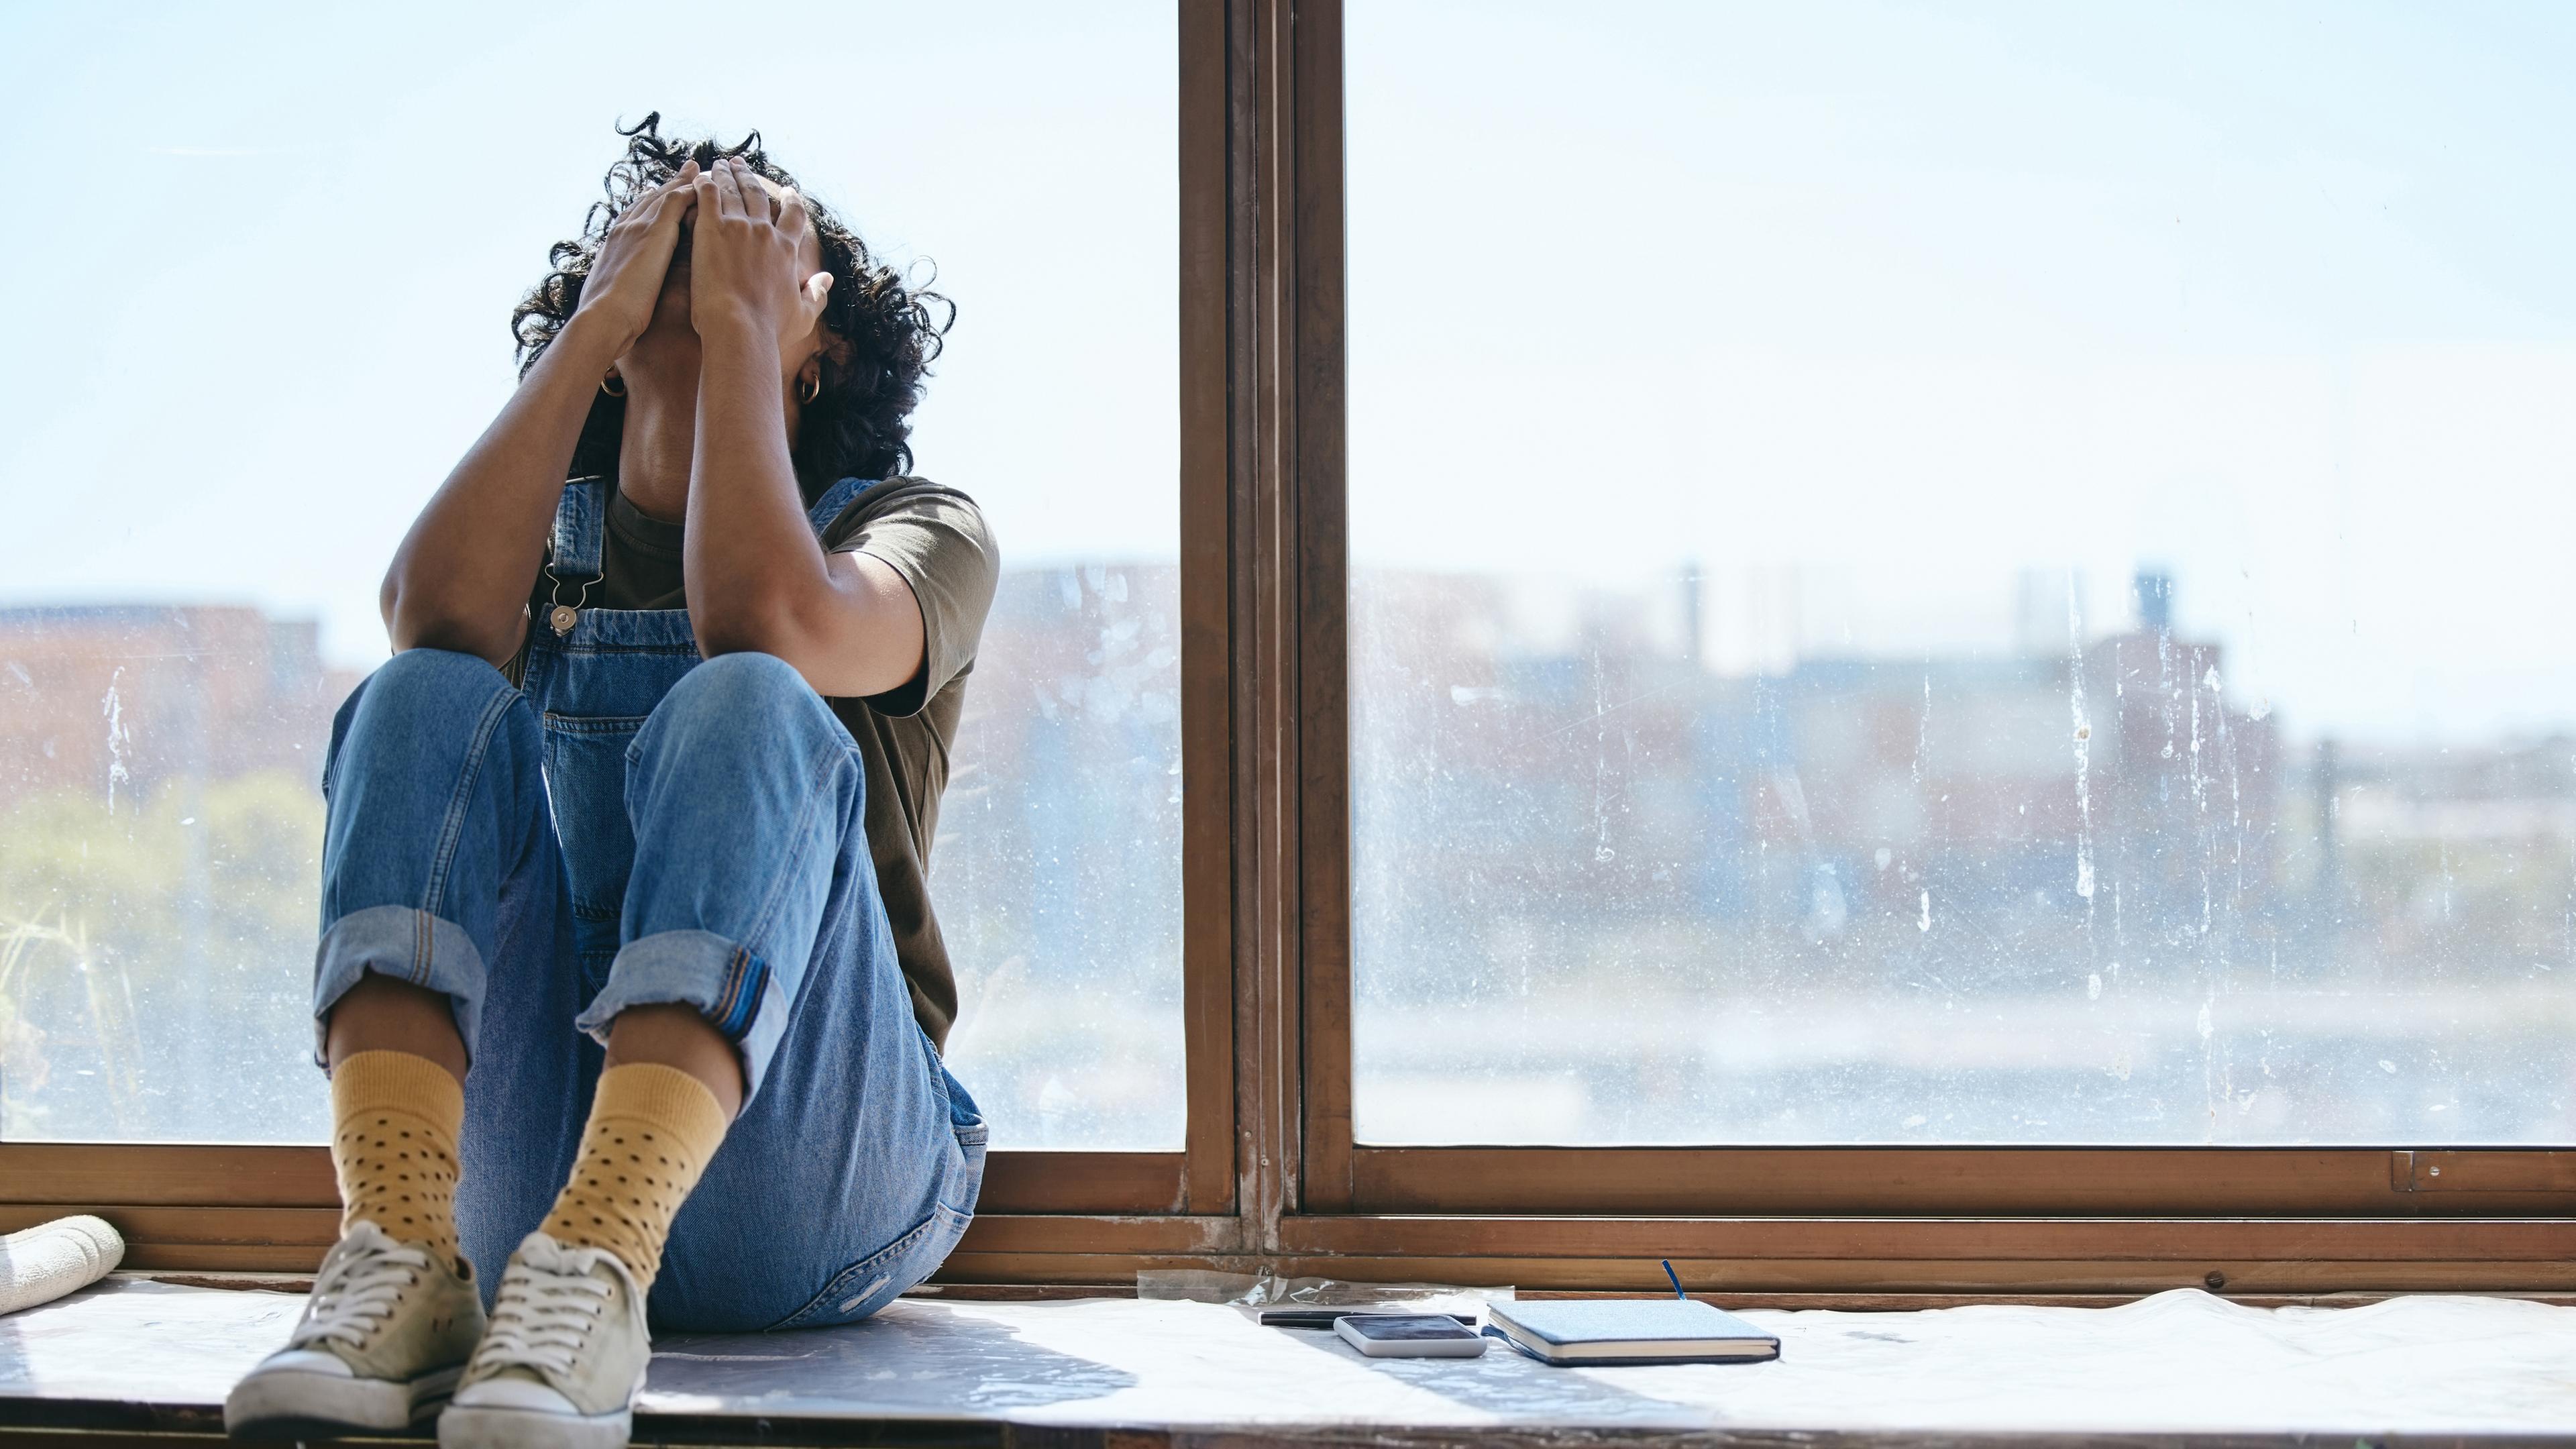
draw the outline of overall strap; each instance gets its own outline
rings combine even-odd
[[[852,499],[878,485],[882,480],[851,478],[842,478],[823,493],[808,511],[809,521],[818,534],[840,514]]]
[[[602,574],[603,540],[607,479],[595,477],[572,480],[563,489],[550,538],[550,558],[546,571],[563,583],[595,582]]]

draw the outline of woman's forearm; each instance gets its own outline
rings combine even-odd
[[[397,551],[382,586],[381,606],[394,649],[449,648],[504,665],[518,649],[525,626],[524,608],[543,560],[545,540],[578,439],[604,375],[617,356],[604,329],[577,312],[422,511]]]
[[[804,515],[785,430],[777,342],[763,328],[702,323],[700,376],[683,569],[692,626],[702,651],[710,655],[747,650],[780,653],[779,626],[802,599],[830,588],[824,558]]]
[[[861,553],[824,554],[804,513],[783,424],[784,402],[776,344],[759,328],[737,331],[702,325],[702,364],[684,563],[689,612],[699,649],[708,657],[737,652],[764,652],[789,662],[819,694],[860,698],[897,688],[922,668],[927,634],[910,585],[888,564]]]
[[[833,281],[803,254],[810,226],[804,203],[792,190],[772,194],[736,160],[728,160],[697,181],[690,321],[700,340],[700,364],[683,563],[688,613],[702,655],[758,651],[784,659],[825,697],[867,696],[894,688],[921,669],[927,633],[910,587],[891,565],[854,551],[825,556],[806,518],[790,451],[786,377],[811,362],[825,340],[820,320]]]

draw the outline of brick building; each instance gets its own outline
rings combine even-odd
[[[266,769],[290,769],[317,779],[332,713],[356,682],[355,673],[327,668],[318,651],[318,625],[312,620],[274,620],[253,607],[217,605],[83,605],[0,608],[0,795],[72,787],[106,794],[148,789],[173,776],[224,778]]]

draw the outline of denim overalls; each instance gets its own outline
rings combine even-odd
[[[572,1168],[610,1021],[628,1005],[691,1002],[738,1044],[746,1077],[746,1104],[675,1223],[648,1304],[657,1329],[746,1330],[843,1323],[865,1316],[935,1270],[965,1229],[980,1187],[986,1131],[972,1099],[945,1069],[913,1015],[862,827],[864,775],[856,742],[790,664],[758,653],[700,661],[686,610],[622,611],[580,607],[585,582],[598,577],[609,480],[568,483],[555,520],[548,572],[560,609],[533,619],[522,687],[473,655],[406,650],[370,677],[338,712],[323,784],[327,800],[316,1020],[367,970],[447,993],[470,1054],[458,1205],[460,1235],[489,1295],[510,1250],[541,1222]],[[818,531],[871,483],[849,478],[826,491],[809,512]]]

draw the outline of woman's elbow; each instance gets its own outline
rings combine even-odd
[[[801,636],[798,603],[789,590],[782,587],[744,586],[738,582],[733,588],[692,590],[687,606],[693,635],[701,656],[711,658],[722,654],[758,652],[786,656],[794,652],[794,641]]]
[[[710,658],[736,653],[764,653],[786,657],[795,652],[789,641],[792,635],[779,618],[760,612],[736,609],[705,611],[691,609],[691,630],[701,657]]]
[[[418,648],[430,648],[474,655],[502,667],[517,652],[525,620],[524,610],[508,621],[478,617],[433,598],[423,598],[389,578],[380,600],[389,641],[396,653]]]

